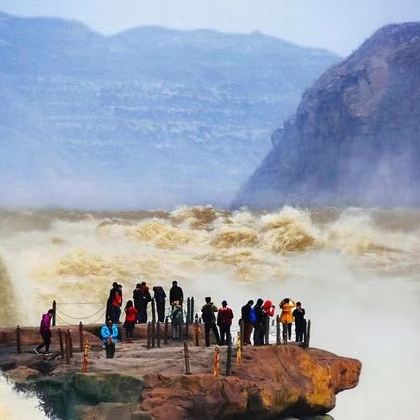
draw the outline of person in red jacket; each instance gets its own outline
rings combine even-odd
[[[218,309],[217,324],[219,326],[220,334],[220,344],[223,345],[227,344],[227,345],[231,344],[231,334],[230,330],[232,322],[234,316],[232,310],[227,306],[227,302],[225,299],[222,303],[222,308]],[[226,336],[226,341],[224,340]]]
[[[134,307],[133,302],[132,300],[129,300],[126,305],[125,310],[126,316],[124,326],[126,330],[126,336],[127,340],[131,342],[133,337],[133,330],[134,330],[137,319],[138,313],[137,309]]]
[[[275,310],[275,306],[273,305],[271,300],[266,300],[262,306],[262,308],[264,312],[264,319],[263,334],[262,339],[263,337],[263,343],[265,344],[269,344],[268,339],[269,335],[270,323],[269,319],[274,316]]]

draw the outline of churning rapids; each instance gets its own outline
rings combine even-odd
[[[358,389],[338,396],[338,405],[332,414],[336,420],[414,418],[418,412],[420,368],[420,338],[417,324],[420,319],[420,212],[400,210],[387,211],[350,209],[342,210],[329,209],[305,211],[289,207],[270,213],[254,213],[244,210],[229,212],[207,207],[185,207],[172,212],[91,213],[56,211],[24,212],[0,210],[0,291],[3,298],[0,307],[1,324],[37,324],[41,313],[50,306],[53,299],[65,304],[65,312],[82,316],[95,313],[99,306],[68,304],[74,302],[105,302],[111,283],[116,280],[122,283],[126,298],[130,297],[135,283],[142,279],[151,284],[160,284],[167,288],[172,280],[178,280],[186,294],[200,299],[210,294],[217,303],[226,298],[235,311],[250,298],[269,298],[277,302],[287,296],[301,300],[313,322],[312,345],[357,358],[364,362],[361,382]]]

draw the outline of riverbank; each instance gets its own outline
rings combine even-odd
[[[362,364],[357,360],[343,357],[315,348],[304,349],[294,344],[272,345],[261,347],[245,346],[241,364],[236,363],[236,350],[233,351],[231,376],[226,376],[227,347],[220,347],[220,375],[214,378],[213,371],[214,346],[209,348],[194,345],[193,341],[189,342],[191,374],[185,375],[183,342],[170,342],[160,348],[147,349],[145,339],[139,338],[131,343],[123,342],[118,345],[114,359],[107,359],[99,341],[92,332],[97,326],[86,326],[85,337],[93,344],[89,356],[88,373],[82,373],[83,358],[75,330],[74,353],[68,364],[62,358],[53,336],[53,352],[51,356],[36,355],[30,352],[32,344],[26,333],[20,354],[16,354],[16,347],[13,342],[8,342],[6,337],[13,337],[14,329],[0,329],[0,365],[8,378],[16,384],[17,389],[27,392],[36,391],[48,412],[62,419],[80,419],[85,420],[118,418],[122,420],[129,419],[158,419],[267,418],[316,416],[325,414],[335,407],[337,393],[357,386]],[[137,328],[138,337],[143,337],[143,328]]]

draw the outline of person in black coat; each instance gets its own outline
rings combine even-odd
[[[254,333],[254,345],[256,346],[260,346],[264,344],[265,324],[265,318],[266,320],[264,308],[263,310],[262,306],[263,304],[263,299],[258,299],[256,304],[253,309],[254,309],[256,318]]]
[[[157,312],[158,316],[158,322],[162,322],[161,323],[165,321],[165,307],[166,295],[163,288],[160,286],[154,286],[153,289],[154,295],[154,299],[156,303]]]
[[[303,342],[305,330],[306,326],[305,311],[306,310],[301,307],[301,302],[296,302],[296,308],[293,312],[292,314],[294,318],[295,322],[296,342]]]
[[[146,283],[147,282],[137,283],[136,288],[133,292],[134,305],[138,312],[138,323],[147,323],[147,305],[151,300],[151,296],[149,290],[149,288]]]
[[[173,281],[172,283],[172,287],[170,290],[170,303],[172,307],[174,304],[177,300],[182,307],[184,297],[182,288],[178,286],[177,281]]]
[[[211,301],[211,297],[205,297],[206,304],[201,308],[202,315],[202,319],[204,323],[205,331],[205,342],[207,347],[210,346],[210,339],[209,335],[211,329],[212,330],[217,343],[220,344],[220,339],[219,332],[216,325],[216,320],[215,313],[218,313],[218,309]]]
[[[253,300],[249,300],[246,305],[244,305],[241,309],[241,319],[243,323],[244,327],[244,341],[243,345],[248,345],[252,344],[250,340],[253,328],[254,327],[250,315],[254,302]]]

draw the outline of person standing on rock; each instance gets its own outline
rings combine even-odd
[[[183,322],[183,311],[181,306],[178,301],[174,301],[172,307],[171,315],[172,333],[172,338],[175,340],[179,340],[181,337],[181,329]]]
[[[270,327],[270,318],[274,316],[275,310],[275,306],[273,305],[271,300],[266,300],[262,306],[263,311],[264,310],[263,339],[263,344],[269,344],[268,340],[269,336],[268,331],[269,333]]]
[[[136,288],[133,292],[133,297],[135,306],[138,312],[138,323],[147,323],[147,308],[148,304],[151,300],[151,296],[149,290],[149,288],[146,283],[147,282],[137,283]]]
[[[301,307],[301,302],[296,302],[296,308],[293,312],[292,314],[294,318],[295,322],[296,342],[303,342],[304,335],[306,327],[305,311],[306,310]]]
[[[211,302],[211,297],[205,297],[206,304],[201,308],[202,315],[202,319],[204,323],[205,329],[205,340],[206,346],[210,346],[210,339],[209,335],[211,329],[218,345],[220,343],[220,339],[218,330],[216,324],[216,319],[215,315],[218,311],[217,307]]]
[[[222,308],[219,309],[217,317],[217,325],[219,326],[220,334],[220,344],[223,345],[227,344],[227,345],[231,344],[231,333],[230,331],[232,323],[232,320],[234,317],[232,309],[227,306],[227,302],[225,299],[222,303]]]
[[[111,318],[109,318],[106,323],[101,329],[101,337],[103,342],[105,346],[106,354],[107,359],[114,357],[115,351],[115,344],[118,340],[118,336],[119,334],[117,326],[113,323]]]
[[[163,323],[165,320],[165,310],[166,294],[164,290],[161,286],[154,286],[153,289],[154,295],[154,299],[156,303],[157,312],[158,316],[158,322]]]
[[[109,293],[109,296],[107,302],[106,314],[105,319],[112,317],[112,313],[111,315],[112,309],[112,302],[114,301],[115,295],[118,291],[118,283],[116,282],[115,281],[112,285],[112,287]]]
[[[253,300],[249,300],[246,305],[244,305],[241,309],[241,321],[243,322],[244,328],[244,341],[243,345],[251,345],[251,336],[255,321],[256,321],[255,314],[255,313],[252,307],[254,303],[254,301]]]
[[[117,324],[120,323],[121,309],[123,300],[122,297],[122,285],[118,284],[117,283],[117,287],[115,291],[111,290],[112,294],[112,298],[109,313],[109,317],[112,319],[113,323]],[[110,297],[111,299],[111,294]]]
[[[280,306],[281,310],[282,310],[280,318],[280,322],[282,323],[283,329],[283,341],[291,340],[292,325],[293,321],[293,317],[292,310],[296,306],[294,302],[290,298],[286,298],[281,301]]]
[[[48,312],[42,315],[40,326],[40,333],[42,337],[43,341],[44,342],[40,344],[35,348],[33,349],[34,353],[39,354],[40,350],[45,346],[45,353],[48,355],[51,342],[51,331],[50,327],[54,312],[54,309],[49,309]]]
[[[177,301],[182,308],[184,298],[183,291],[181,287],[179,287],[177,281],[172,281],[172,286],[170,290],[170,305],[173,306],[175,301]]]
[[[126,316],[124,324],[124,326],[126,330],[126,336],[127,340],[131,342],[133,338],[133,330],[134,330],[138,315],[138,311],[137,310],[134,306],[132,300],[129,300],[126,305],[125,310]]]
[[[255,315],[256,320],[254,326],[255,327],[254,332],[254,346],[260,346],[264,344],[265,325],[266,315],[264,310],[262,307],[264,301],[262,299],[258,299],[256,304],[253,308]]]

